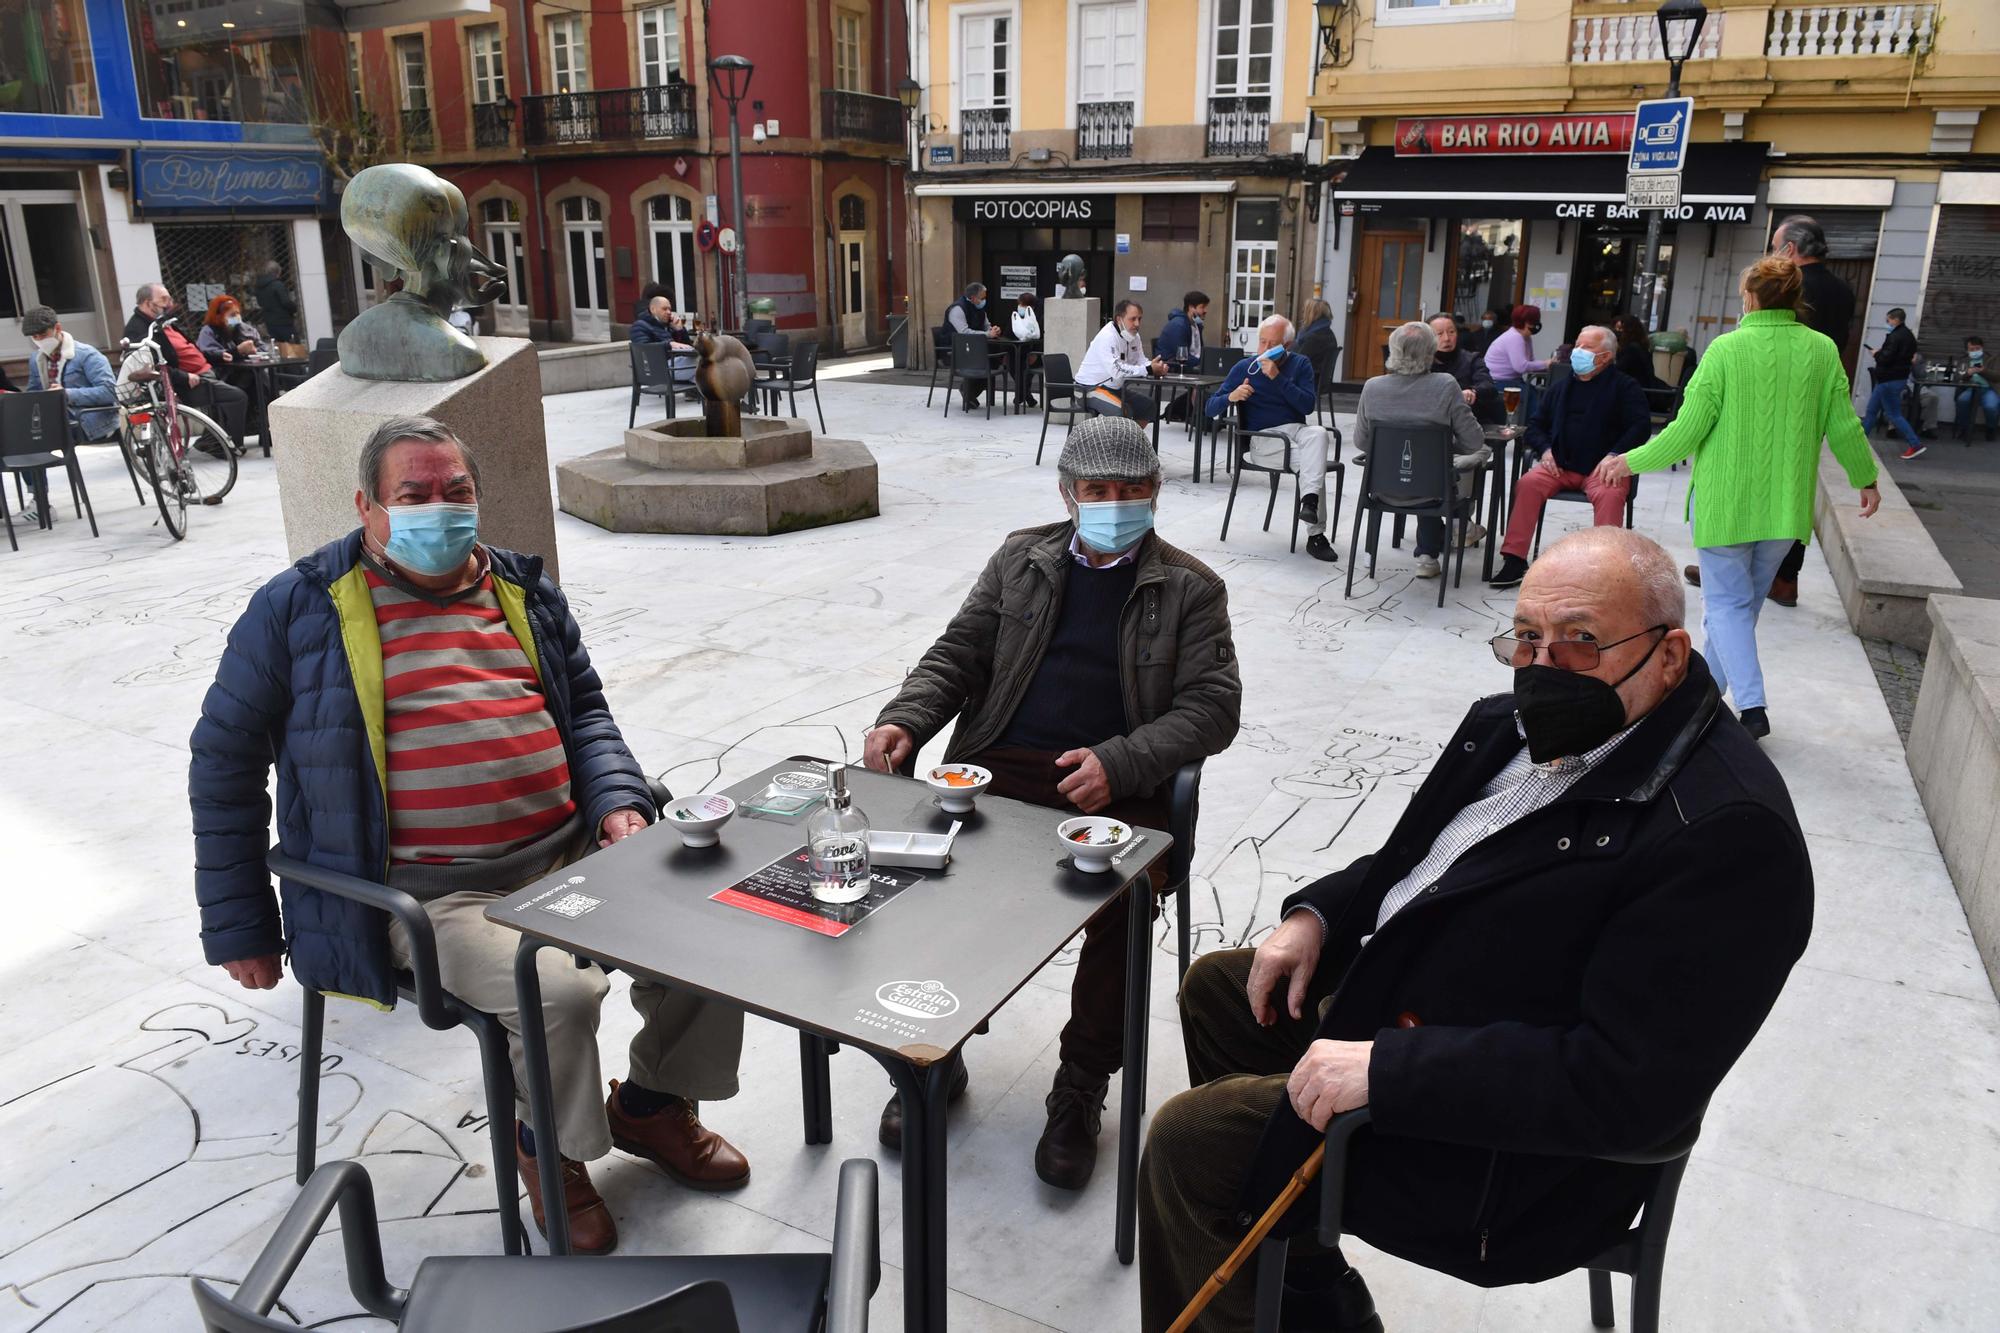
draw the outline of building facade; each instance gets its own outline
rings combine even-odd
[[[1302,210],[1314,9],[1306,0],[930,0],[917,4],[916,46],[923,134],[914,187],[918,231],[913,240],[912,328],[934,327],[967,283],[983,281],[997,304],[1011,304],[1021,292],[1052,296],[1057,262],[1070,252],[1085,258],[1088,294],[1100,298],[1103,313],[1128,296],[1147,307],[1142,329],[1149,339],[1187,290],[1212,296],[1207,339],[1254,343],[1257,322],[1274,311],[1293,314],[1314,273],[1312,234]]]
[[[1662,96],[1668,73],[1652,5],[1600,0],[1349,0],[1329,34],[1310,104],[1327,132],[1318,281],[1345,321],[1343,377],[1354,380],[1379,371],[1386,332],[1403,320],[1452,310],[1477,324],[1483,311],[1529,302],[1545,310],[1540,356],[1587,324],[1634,312],[1653,329],[1684,330],[1697,352],[1741,315],[1735,275],[1765,249],[1772,223],[1794,211],[1814,214],[1829,233],[1830,265],[1856,289],[1858,318],[1844,351],[1850,368],[1865,364],[1860,345],[1881,342],[1885,311],[1902,306],[1930,356],[1961,356],[1963,336],[2000,330],[2000,6],[1984,0],[1929,3],[1796,5],[1714,0],[1680,86],[1696,107],[1679,209],[1664,215],[1657,293],[1649,306],[1637,296],[1647,215],[1624,206],[1630,111],[1640,98]]]
[[[659,283],[682,311],[731,324],[734,269],[716,241],[725,227],[745,238],[748,298],[769,302],[779,329],[846,349],[881,345],[900,295],[904,201],[905,115],[894,91],[908,69],[902,10],[886,0],[761,0],[755,6],[633,0],[592,5],[496,0],[485,13],[357,33],[349,51],[352,98],[380,156],[427,165],[458,184],[468,199],[475,237],[508,274],[508,294],[487,316],[496,332],[583,342],[621,341],[646,286]],[[744,55],[754,66],[740,114],[745,218],[733,216],[727,110],[709,81],[707,61],[720,54]],[[380,279],[358,254],[351,265],[356,300],[371,300]]]

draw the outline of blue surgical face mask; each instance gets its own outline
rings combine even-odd
[[[1596,367],[1596,354],[1583,348],[1573,348],[1570,354],[1570,362],[1573,372],[1580,376],[1587,375]]]
[[[442,576],[456,572],[470,555],[478,536],[478,504],[433,503],[385,508],[390,520],[390,535],[384,549],[390,560],[409,571],[429,576]]]
[[[1484,330],[1490,330],[1494,324],[1494,320],[1490,319],[1482,319],[1480,327]]]
[[[1077,534],[1083,544],[1100,553],[1109,554],[1122,553],[1139,542],[1154,525],[1154,501],[1144,500],[1097,502],[1077,502]]]
[[[1983,363],[1983,348],[1975,348],[1968,351],[1968,359],[1971,364],[1975,365],[1979,365]]]

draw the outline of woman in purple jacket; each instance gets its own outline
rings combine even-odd
[[[1541,330],[1541,309],[1532,305],[1516,305],[1512,312],[1511,326],[1494,339],[1485,352],[1485,362],[1496,388],[1524,387],[1526,373],[1546,369],[1549,361],[1533,359],[1531,335]]]

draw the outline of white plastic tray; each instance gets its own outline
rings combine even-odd
[[[869,852],[871,864],[936,869],[941,869],[948,865],[953,841],[962,824],[955,822],[945,834],[874,830],[869,833]]]

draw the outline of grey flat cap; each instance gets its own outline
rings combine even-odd
[[[1069,435],[1058,461],[1059,476],[1068,480],[1109,480],[1131,482],[1157,481],[1162,469],[1144,428],[1129,418],[1110,416],[1092,416],[1077,424]]]

